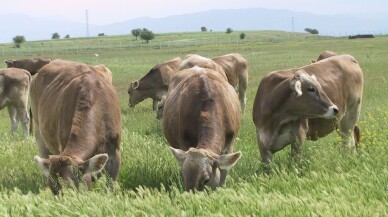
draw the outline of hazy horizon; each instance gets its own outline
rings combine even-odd
[[[150,17],[157,18],[183,14],[201,12],[216,9],[233,9],[252,8],[281,9],[299,12],[306,12],[321,15],[352,14],[356,14],[366,16],[384,16],[384,13],[388,12],[388,1],[376,0],[363,1],[355,0],[328,0],[322,3],[322,1],[300,0],[289,1],[281,0],[266,1],[258,0],[214,0],[210,1],[200,0],[169,0],[165,1],[155,0],[147,0],[132,2],[121,0],[112,0],[108,1],[98,0],[86,0],[80,1],[72,0],[68,0],[59,4],[57,1],[41,0],[34,0],[33,3],[29,0],[2,0],[2,5],[0,8],[0,14],[21,14],[36,17],[62,16],[74,22],[85,23],[86,17],[86,9],[88,13],[89,24],[103,25],[143,17]]]

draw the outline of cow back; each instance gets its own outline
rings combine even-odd
[[[34,122],[41,135],[52,154],[58,154],[64,152],[66,148],[71,155],[81,154],[80,157],[85,159],[96,153],[104,153],[108,151],[106,146],[115,140],[116,146],[119,146],[121,135],[121,121],[119,103],[115,90],[108,80],[91,66],[84,64],[74,62],[59,60],[55,60],[43,67],[33,81],[31,85],[31,107],[34,118]]]
[[[172,147],[187,150],[191,147],[198,147],[204,145],[211,146],[207,148],[219,154],[224,148],[228,135],[236,135],[240,126],[241,112],[237,95],[234,90],[223,78],[218,72],[211,70],[196,67],[188,70],[198,70],[192,73],[175,87],[167,97],[163,114],[163,130],[166,137]]]

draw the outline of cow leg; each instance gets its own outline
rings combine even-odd
[[[12,134],[16,132],[18,126],[18,122],[17,111],[16,107],[10,104],[7,106],[11,122],[11,132]]]
[[[40,132],[39,128],[37,124],[34,119],[34,124],[36,129],[35,130],[34,132],[37,143],[39,149],[40,155],[40,157],[48,159],[47,158],[52,154],[46,147],[46,145],[40,133]]]
[[[261,159],[263,166],[264,172],[268,174],[270,173],[270,164],[272,160],[273,154],[273,153],[268,150],[264,147],[264,144],[262,144],[258,136],[257,138],[259,146],[260,156],[261,154]]]
[[[346,114],[342,119],[340,122],[339,127],[339,136],[340,134],[342,140],[342,144],[344,148],[351,151],[352,152],[356,151],[355,146],[355,139],[353,134],[356,123],[358,120],[361,108],[360,103],[356,108],[352,108],[349,106],[345,114]]]
[[[224,185],[226,181],[226,179],[228,172],[227,170],[220,169],[220,180],[219,185],[220,187]]]
[[[153,111],[157,111],[158,103],[159,101],[157,99],[153,99]]]
[[[239,93],[239,99],[241,107],[241,109],[243,113],[245,112],[246,102],[247,101],[245,89],[244,91],[240,89],[238,95]]]
[[[30,119],[28,114],[27,107],[21,107],[23,108],[18,108],[17,111],[19,120],[21,121],[25,137],[26,136],[30,135],[29,134],[29,123]]]
[[[238,90],[239,98],[241,106],[242,112],[245,112],[246,103],[247,99],[246,95],[246,91],[248,87],[248,77],[247,73],[246,75],[240,77],[239,80],[239,88]]]
[[[108,181],[107,184],[109,187],[113,188],[115,187],[114,184],[117,180],[121,163],[121,154],[119,150],[116,150],[114,154],[115,155],[110,155],[108,161],[105,166],[105,171],[108,177],[107,178]]]
[[[295,162],[299,163],[301,159],[301,150],[306,138],[306,135],[308,131],[308,123],[306,118],[305,120],[297,121],[293,122],[293,124],[292,129],[296,129],[297,130],[293,132],[295,136],[294,140],[291,144],[291,157]]]

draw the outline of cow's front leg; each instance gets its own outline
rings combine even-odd
[[[305,141],[307,132],[308,130],[308,123],[306,118],[305,120],[297,121],[294,124],[293,129],[297,129],[293,132],[295,136],[292,143],[291,144],[291,157],[295,162],[300,163],[301,159],[301,154],[302,150],[301,150]]]
[[[153,99],[153,111],[157,111],[158,104],[159,100],[155,99]]]

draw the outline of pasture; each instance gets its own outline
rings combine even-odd
[[[282,32],[246,32],[248,38],[250,34],[259,39],[244,43],[202,44],[173,47],[146,47],[93,50],[85,52],[56,52],[55,55],[49,51],[29,53],[4,52],[3,60],[30,57],[25,55],[47,56],[93,64],[105,64],[113,73],[113,82],[120,99],[123,126],[122,133],[122,165],[118,181],[118,188],[114,193],[106,189],[104,180],[99,180],[91,191],[87,191],[85,186],[81,187],[81,192],[71,189],[65,189],[64,196],[54,197],[46,185],[41,171],[35,162],[34,157],[38,152],[34,136],[24,138],[20,126],[16,135],[10,135],[10,122],[7,109],[0,110],[0,216],[203,216],[388,216],[388,54],[387,50],[388,36],[379,36],[373,39],[360,39],[334,38]],[[184,192],[177,162],[171,152],[162,131],[161,122],[155,118],[156,114],[152,110],[152,100],[148,99],[132,108],[128,107],[128,97],[127,90],[129,82],[140,78],[155,65],[178,56],[194,53],[209,57],[217,56],[237,51],[247,59],[249,70],[249,85],[247,93],[247,104],[238,138],[233,149],[242,152],[242,157],[228,175],[226,186],[213,191],[190,193]],[[334,133],[315,142],[307,141],[303,148],[302,162],[296,166],[289,158],[290,146],[275,154],[272,174],[263,175],[251,112],[254,98],[261,77],[270,71],[307,65],[324,50],[331,50],[341,54],[351,54],[357,59],[364,73],[365,82],[361,116],[359,123],[362,135],[361,140],[361,147],[356,154],[350,154],[343,151],[339,142],[339,136]],[[189,38],[213,37],[207,33],[160,34],[160,39],[171,40]],[[214,37],[223,38],[227,41],[231,37],[238,39],[239,32],[235,32],[230,35],[223,33],[214,33]],[[126,40],[129,36],[111,37],[116,40]],[[63,39],[46,43],[64,43]],[[3,61],[1,68],[6,67]]]

